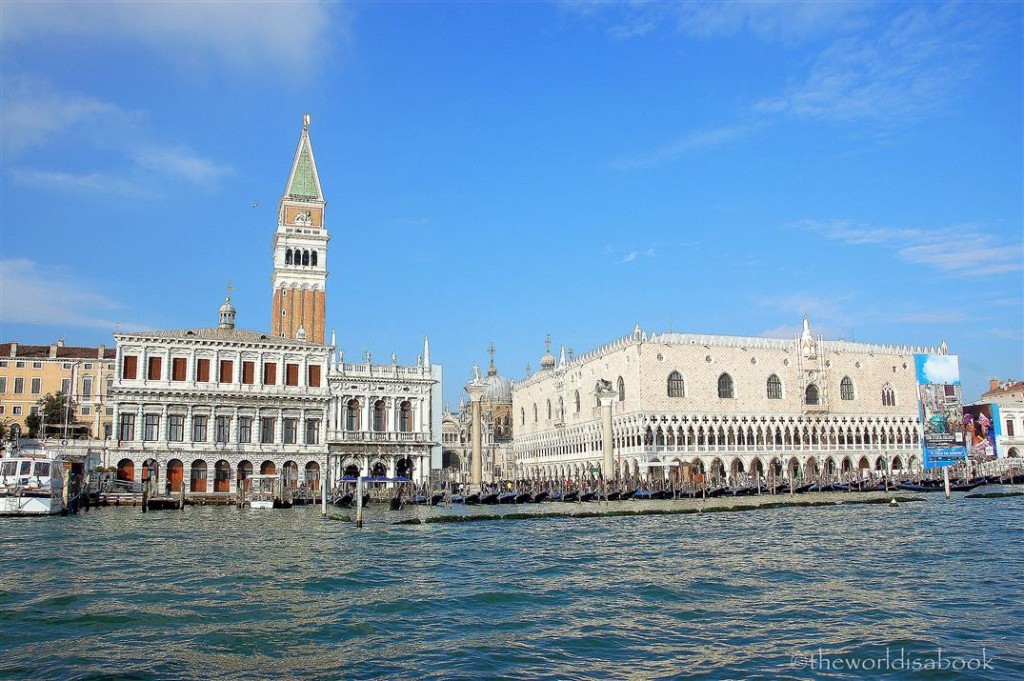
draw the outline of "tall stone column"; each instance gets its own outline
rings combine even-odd
[[[606,481],[611,481],[615,479],[617,470],[615,463],[613,449],[612,410],[613,403],[616,397],[616,392],[608,382],[598,382],[595,392],[601,405],[602,427],[602,448],[603,452],[602,471],[603,476]]]
[[[481,488],[483,471],[482,458],[482,433],[481,400],[486,387],[476,379],[468,383],[465,388],[470,395],[472,408],[471,437],[471,484],[477,490]]]

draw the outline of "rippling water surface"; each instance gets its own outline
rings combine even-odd
[[[936,494],[919,503],[757,510],[739,513],[562,519],[395,526],[390,520],[445,510],[418,509],[394,513],[371,506],[366,528],[320,517],[318,507],[266,512],[213,506],[143,514],[137,508],[101,509],[68,518],[0,519],[0,678],[516,678],[855,678],[958,678],[952,665],[984,665],[973,678],[1024,679],[1024,498],[946,501]],[[948,669],[928,673],[928,662]],[[540,510],[568,510],[545,504]]]

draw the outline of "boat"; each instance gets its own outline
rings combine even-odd
[[[498,497],[498,504],[512,504],[516,503],[517,494],[512,492],[501,494]]]
[[[539,503],[544,501],[548,499],[548,492],[540,491],[533,495],[532,499],[532,503]]]
[[[499,503],[499,493],[489,493],[484,495],[479,495],[479,503],[486,505],[495,505]]]
[[[279,478],[276,474],[254,474],[247,477],[248,489],[248,502],[251,509],[268,509],[279,508],[276,504],[281,503],[281,498],[277,494]]]
[[[465,497],[464,503],[468,505],[473,505],[481,503],[481,495],[478,493],[473,493]]]
[[[636,490],[628,490],[621,492],[619,496],[619,500],[625,501],[633,498],[636,494]]]
[[[637,490],[631,497],[638,500],[650,500],[655,498],[653,491],[647,490]]]
[[[433,494],[430,498],[430,505],[435,506],[442,502],[446,495],[442,492],[438,492]]]
[[[580,496],[578,491],[574,490],[563,495],[561,500],[564,502],[575,502],[579,501]]]
[[[455,504],[466,504],[466,497],[461,494],[454,494],[449,497],[450,503]]]
[[[621,492],[617,491],[613,491],[608,493],[607,498],[608,501],[616,501],[620,499]]]
[[[19,516],[52,515],[63,513],[66,509],[64,497],[65,485],[63,463],[58,459],[47,456],[23,456],[0,459],[0,516]]]
[[[515,499],[515,503],[518,504],[529,503],[533,497],[528,493],[521,493],[516,495]]]
[[[595,492],[586,492],[580,496],[580,502],[588,502],[593,501],[597,493]]]
[[[353,501],[353,494],[347,493],[336,497],[332,500],[332,504],[337,507],[350,507]]]

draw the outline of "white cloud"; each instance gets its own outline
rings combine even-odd
[[[6,48],[26,46],[37,50],[39,36],[46,36],[47,43],[62,43],[74,38],[139,45],[156,52],[171,61],[208,68],[211,59],[232,68],[262,73],[268,68],[290,76],[300,75],[309,70],[326,50],[348,38],[345,21],[332,20],[345,17],[339,4],[311,0],[302,2],[233,2],[206,0],[202,2],[96,2],[84,0],[5,2],[0,34]]]
[[[687,134],[664,146],[651,152],[629,157],[622,158],[609,164],[612,168],[620,170],[629,170],[653,167],[689,154],[725,145],[750,134],[759,126],[755,124],[740,124],[718,127],[703,131]]]
[[[628,252],[618,264],[623,264],[633,262],[642,257],[654,257],[656,254],[654,248],[649,248],[645,250],[636,250]]]
[[[956,355],[929,355],[924,361],[922,366],[923,380],[930,384],[960,384],[959,374],[958,359]]]
[[[46,80],[10,76],[3,87],[0,115],[5,166],[15,180],[26,186],[45,183],[52,190],[86,191],[131,197],[151,197],[160,194],[153,188],[172,180],[182,180],[205,188],[233,172],[230,166],[202,157],[182,144],[168,144],[158,141],[159,134],[151,130],[145,112],[126,110],[113,103],[77,93],[60,93]],[[24,167],[27,149],[72,144],[93,151],[87,155],[91,164],[101,165],[105,162],[116,168],[113,172],[98,168],[72,172],[65,169]]]
[[[113,331],[118,323],[109,319],[112,314],[124,309],[120,303],[92,290],[87,282],[78,280],[64,270],[42,266],[29,259],[0,260],[0,321],[7,323],[26,323],[76,328],[99,328]],[[120,322],[126,326],[137,329],[147,329],[146,325],[133,322]]]
[[[845,220],[801,220],[790,226],[819,234],[827,239],[850,245],[880,245],[894,250],[897,257],[909,263],[926,265],[959,277],[986,277],[1024,270],[1024,250],[1020,241],[1013,241],[1007,238],[999,239],[974,225],[959,225],[933,229],[897,228],[871,225]]]

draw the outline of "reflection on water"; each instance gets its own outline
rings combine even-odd
[[[1024,499],[972,500],[931,498],[915,504],[781,509],[729,513],[393,526],[388,521],[418,514],[496,512],[491,509],[414,509],[397,513],[371,506],[366,527],[320,519],[318,508],[255,512],[227,507],[190,507],[186,511],[142,514],[132,509],[103,509],[71,518],[0,519],[0,677],[258,678],[277,676],[384,678],[494,677],[523,678],[675,678],[701,674],[721,678],[861,678],[864,672],[818,672],[793,666],[794,655],[816,654],[865,660],[896,650],[926,657],[940,647],[949,655],[997,657],[985,678],[1024,677],[1021,631],[1024,620]],[[892,678],[920,678],[920,673],[897,670]]]

